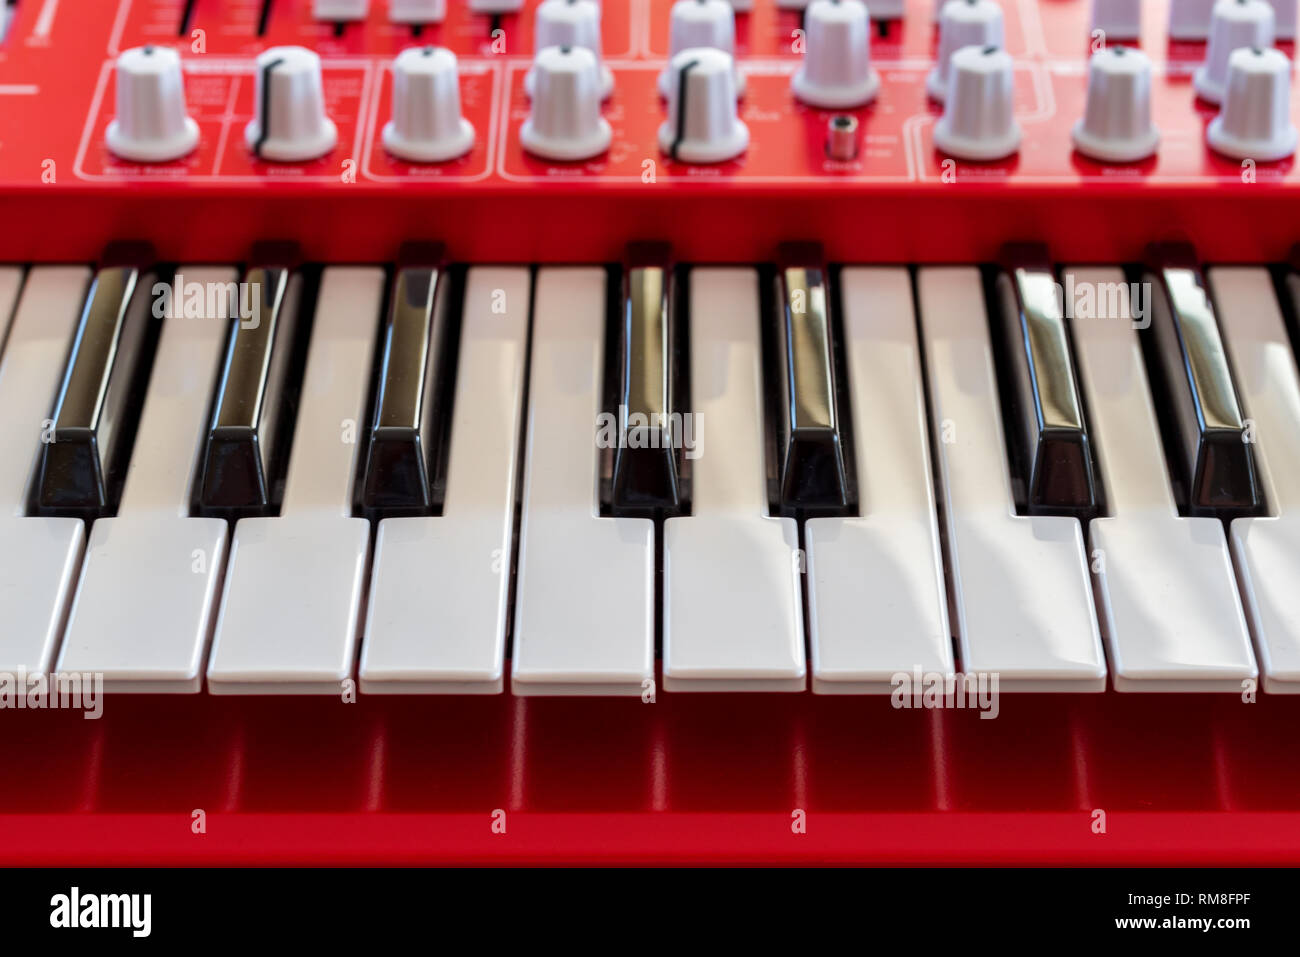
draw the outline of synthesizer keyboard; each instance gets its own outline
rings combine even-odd
[[[1300,272],[1293,1],[629,0],[17,0],[0,23],[0,620],[0,754],[21,771],[0,784],[0,861],[25,863],[734,861],[1292,863],[1300,858],[1300,775],[1291,759],[1300,688]]]

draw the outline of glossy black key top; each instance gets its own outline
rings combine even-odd
[[[254,264],[246,272],[240,296],[252,305],[252,318],[232,318],[202,456],[197,509],[202,514],[234,518],[269,513],[276,507],[277,480],[283,473],[283,430],[291,427],[292,416],[285,400],[298,331],[303,278],[293,270],[293,251],[283,247],[268,247],[254,251]]]
[[[677,429],[675,411],[674,277],[667,245],[646,243],[630,245],[625,266],[621,312],[619,316],[617,418],[619,436],[613,463],[611,503],[614,514],[631,515],[677,510],[681,503]]]
[[[1153,284],[1151,334],[1159,373],[1152,378],[1166,393],[1157,397],[1172,421],[1173,468],[1179,473],[1187,489],[1188,509],[1195,514],[1229,514],[1258,509],[1262,501],[1253,454],[1241,406],[1211,299],[1192,247],[1181,244],[1152,246],[1144,279]]]
[[[153,259],[149,248],[135,244],[110,247],[93,280],[76,331],[41,452],[33,502],[37,513],[96,517],[113,512],[128,463],[131,442],[142,396],[147,335],[150,319],[154,274],[145,271]]]
[[[439,504],[435,480],[447,410],[445,385],[448,347],[448,280],[441,249],[435,246],[407,246],[400,257],[384,331],[362,491],[362,508],[377,515],[428,514]]]
[[[850,502],[841,420],[838,408],[828,274],[820,247],[810,244],[791,244],[781,248],[776,280],[778,317],[777,346],[779,360],[778,487],[783,511],[817,510],[831,513],[848,509]]]
[[[1004,268],[997,274],[994,319],[998,325],[1009,378],[1002,386],[1011,390],[1012,419],[1007,422],[1008,436],[1015,450],[1012,457],[1024,481],[1027,510],[1031,513],[1061,513],[1087,516],[1095,511],[1098,503],[1091,450],[1058,287],[1045,249],[1039,246],[1009,246],[1004,255]]]
[[[1287,267],[1283,275],[1283,284],[1286,290],[1286,295],[1281,297],[1285,321],[1297,362],[1300,363],[1300,243],[1292,249],[1288,260]]]

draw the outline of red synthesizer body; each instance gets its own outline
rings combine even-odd
[[[316,18],[311,0],[16,0],[0,50],[0,264],[94,264],[119,240],[149,242],[158,262],[247,264],[261,242],[293,242],[301,263],[391,267],[413,241],[444,243],[446,261],[463,266],[620,264],[631,242],[669,242],[676,264],[773,264],[787,242],[819,242],[825,262],[913,267],[998,264],[1009,243],[1043,243],[1055,263],[1144,263],[1153,243],[1191,243],[1201,264],[1266,266],[1278,277],[1300,237],[1300,172],[1292,158],[1245,162],[1208,149],[1205,134],[1220,108],[1196,96],[1193,72],[1207,57],[1206,41],[1169,39],[1169,0],[1143,0],[1139,46],[1154,64],[1149,97],[1161,147],[1136,163],[1102,163],[1072,149],[1071,130],[1086,108],[1090,56],[1099,49],[1090,0],[999,0],[1022,140],[1010,158],[955,162],[934,144],[943,109],[925,90],[939,42],[933,0],[906,0],[902,17],[872,23],[870,56],[882,86],[871,104],[832,111],[794,99],[790,80],[805,59],[805,13],[764,0],[735,4],[735,60],[747,83],[737,114],[749,126],[749,147],[736,158],[700,165],[667,157],[656,139],[668,109],[655,84],[669,57],[671,0],[603,0],[600,37],[615,89],[601,107],[613,139],[596,157],[564,162],[535,157],[521,146],[538,5],[493,15],[450,0],[441,23],[392,23],[388,0],[362,4],[365,18],[340,24]],[[1300,765],[1294,759],[1300,698],[1255,681],[1166,693],[1118,688],[1102,669],[1104,689],[1003,691],[995,721],[971,709],[904,707],[887,693],[828,695],[809,682],[799,693],[666,691],[658,664],[655,695],[514,695],[508,678],[497,694],[216,695],[198,681],[197,694],[109,693],[97,721],[78,710],[0,708],[0,861],[10,864],[813,862],[1039,864],[1293,864],[1300,861]],[[403,49],[440,45],[457,54],[462,108],[477,137],[465,155],[438,164],[403,161],[385,149],[381,133],[393,110],[393,60]],[[199,145],[181,159],[132,163],[108,149],[120,54],[141,47],[176,49]],[[317,159],[278,163],[253,155],[244,130],[258,112],[256,57],[280,45],[319,53],[325,110],[337,127],[337,145]],[[827,155],[828,124],[842,114],[856,119],[858,140],[845,159]],[[595,602],[584,582],[573,582],[569,602]],[[1293,76],[1290,117],[1300,116]]]
[[[521,152],[516,131],[528,109],[520,85],[533,51],[532,3],[501,19],[500,54],[494,54],[493,21],[453,1],[446,21],[419,38],[389,21],[383,2],[372,3],[367,21],[347,26],[341,36],[312,17],[311,2],[275,1],[259,36],[260,0],[194,3],[188,24],[203,32],[206,53],[190,54],[178,34],[185,3],[133,0],[123,4],[18,4],[3,55],[5,147],[0,159],[7,209],[31,229],[5,238],[5,256],[36,261],[98,256],[103,238],[123,233],[155,241],[174,258],[242,257],[251,243],[275,234],[303,240],[306,257],[343,262],[391,258],[403,236],[455,236],[455,254],[468,261],[593,262],[617,260],[630,234],[671,237],[681,258],[693,261],[762,261],[777,243],[815,233],[835,262],[965,262],[991,258],[1003,242],[1028,236],[1049,243],[1058,258],[1135,260],[1152,237],[1194,239],[1206,261],[1272,261],[1295,242],[1285,217],[1271,214],[1300,178],[1291,161],[1257,168],[1253,182],[1243,183],[1241,164],[1203,149],[1203,130],[1216,111],[1192,95],[1189,72],[1205,57],[1204,43],[1167,41],[1167,3],[1145,4],[1143,46],[1164,68],[1153,90],[1153,108],[1169,148],[1150,161],[1118,169],[1087,160],[1068,150],[1070,128],[1083,110],[1085,66],[1092,43],[1087,1],[1006,3],[1006,50],[1018,59],[1017,106],[1025,115],[1026,143],[1016,158],[976,168],[946,184],[928,132],[938,111],[923,89],[936,44],[932,3],[913,3],[872,45],[891,95],[857,112],[867,141],[861,159],[843,168],[825,158],[826,112],[798,107],[787,89],[800,55],[791,52],[800,14],[761,1],[737,23],[737,50],[757,77],[744,107],[755,141],[744,159],[706,170],[667,162],[654,145],[663,110],[651,89],[666,56],[670,0],[610,2],[603,18],[604,51],[618,82],[605,110],[617,128],[610,154],[576,167],[538,163]],[[193,59],[202,147],[182,164],[146,171],[113,161],[102,141],[113,112],[113,60],[121,50],[150,43],[174,44]],[[386,158],[378,140],[389,96],[385,66],[402,48],[432,39],[475,67],[463,97],[483,135],[472,154],[446,168],[414,168]],[[277,44],[304,44],[329,60],[328,107],[341,124],[339,149],[319,161],[285,170],[251,160],[238,134],[253,111],[252,57]],[[654,164],[654,183],[644,183],[646,161]],[[259,200],[232,211],[233,198]]]

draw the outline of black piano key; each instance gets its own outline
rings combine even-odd
[[[1007,428],[1013,468],[1024,487],[1026,510],[1032,514],[1074,514],[1085,518],[1096,512],[1098,500],[1093,457],[1069,341],[1069,335],[1057,291],[1057,282],[1044,247],[1018,244],[1007,249],[995,282],[995,303],[991,313],[1001,340],[1006,378],[1002,388],[1011,390]]]
[[[1152,319],[1149,331],[1156,367],[1152,386],[1164,394],[1156,397],[1169,423],[1170,464],[1186,493],[1187,507],[1192,514],[1230,515],[1257,510],[1263,501],[1243,413],[1213,306],[1193,249],[1183,243],[1152,246],[1143,279],[1152,284]]]
[[[245,272],[246,295],[253,305],[254,319],[232,318],[204,445],[196,508],[201,514],[233,518],[273,512],[284,468],[285,432],[292,428],[292,413],[286,400],[301,321],[303,279],[293,268],[293,251],[282,247],[268,247],[255,252],[255,263]]]
[[[842,419],[839,410],[828,273],[820,247],[812,244],[788,244],[781,249],[776,279],[779,414],[777,444],[778,492],[783,511],[842,512],[850,507],[849,477],[846,469]]]
[[[614,514],[631,515],[676,511],[681,505],[680,467],[673,415],[677,401],[674,334],[675,282],[668,246],[661,244],[634,244],[628,248],[619,318],[617,366],[617,403],[618,441],[613,458],[611,489],[611,509]]]
[[[34,494],[34,510],[41,514],[95,517],[114,512],[125,475],[147,373],[147,344],[154,274],[146,271],[153,254],[145,245],[125,244],[110,248],[94,278],[75,333],[51,417],[52,424],[42,445]]]
[[[1277,273],[1280,288],[1279,295],[1285,323],[1293,350],[1298,363],[1300,363],[1300,244],[1292,250],[1287,262]]]
[[[408,246],[403,250],[393,285],[389,311],[384,328],[361,498],[361,508],[374,515],[428,514],[440,505],[437,489],[438,460],[449,403],[446,386],[451,358],[449,344],[449,279],[439,246]]]

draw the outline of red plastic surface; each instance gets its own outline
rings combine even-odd
[[[1274,864],[1300,861],[1300,767],[1293,759],[1299,700],[1266,696],[1249,705],[1232,696],[1003,696],[997,720],[981,720],[974,711],[896,711],[884,697],[661,695],[655,704],[609,699],[365,698],[352,705],[335,700],[172,697],[110,698],[97,722],[73,712],[0,712],[6,774],[0,787],[0,863],[199,863],[831,861],[1086,864]]]
[[[963,262],[992,256],[1005,240],[1044,239],[1063,260],[1132,260],[1150,240],[1191,239],[1209,260],[1256,262],[1281,258],[1293,242],[1300,174],[1291,160],[1245,168],[1206,151],[1202,131],[1213,111],[1196,101],[1188,81],[1204,47],[1164,42],[1167,0],[1146,2],[1144,47],[1156,62],[1155,113],[1165,138],[1158,158],[1126,167],[1104,167],[1072,153],[1068,133],[1081,111],[1088,50],[1088,0],[1004,0],[1008,49],[1017,56],[1023,150],[1010,161],[945,167],[929,136],[939,108],[925,97],[922,83],[936,43],[931,0],[917,0],[875,40],[874,57],[884,82],[877,102],[859,110],[864,147],[855,163],[832,163],[823,152],[828,113],[796,104],[787,86],[797,62],[798,16],[764,0],[738,19],[738,51],[752,88],[740,104],[753,144],[743,158],[710,168],[667,161],[655,143],[665,110],[652,85],[666,48],[667,0],[626,0],[604,4],[604,44],[618,87],[605,109],[616,135],[609,154],[585,163],[553,164],[527,157],[518,146],[517,130],[529,107],[519,82],[531,53],[534,0],[518,15],[483,17],[452,1],[448,21],[420,33],[387,22],[387,3],[375,0],[368,20],[337,31],[310,18],[310,0],[273,0],[264,37],[256,33],[261,0],[196,0],[187,37],[179,37],[182,0],[23,0],[0,56],[0,207],[21,229],[0,231],[0,258],[26,260],[93,259],[107,239],[124,235],[153,240],[169,259],[241,259],[253,242],[274,235],[303,242],[307,256],[324,260],[387,260],[412,235],[441,239],[463,261],[615,261],[629,238],[671,238],[683,260],[762,261],[790,237],[819,238],[836,261]],[[201,147],[188,159],[150,167],[117,161],[102,146],[113,108],[112,60],[119,50],[144,43],[174,43],[185,59],[191,107],[204,133]],[[386,157],[377,139],[388,112],[389,60],[404,45],[446,43],[462,57],[467,114],[480,134],[473,154],[443,166],[413,166]],[[281,166],[254,161],[243,145],[243,128],[251,111],[252,61],[258,50],[277,43],[304,43],[323,54],[328,106],[342,133],[335,152],[309,164]]]
[[[439,238],[464,262],[617,260],[628,239],[670,238],[684,261],[762,261],[785,239],[820,238],[837,261],[925,262],[986,260],[1008,239],[1046,239],[1060,259],[1130,260],[1152,239],[1191,238],[1208,260],[1261,262],[1281,258],[1297,238],[1300,176],[1291,160],[1247,170],[1206,153],[1200,134],[1211,113],[1194,102],[1187,77],[1202,48],[1163,43],[1166,0],[1149,0],[1143,44],[1157,62],[1156,111],[1166,142],[1157,159],[1125,168],[1100,167],[1071,153],[1067,134],[1082,105],[1088,0],[1005,0],[1009,48],[1017,57],[1024,151],[1005,164],[958,164],[950,183],[928,136],[938,111],[921,90],[933,47],[932,0],[917,0],[874,46],[884,85],[879,102],[857,112],[866,136],[858,163],[830,164],[821,147],[827,114],[794,104],[787,89],[797,17],[761,0],[739,22],[739,50],[751,87],[741,105],[754,145],[742,159],[707,169],[669,163],[653,144],[664,110],[652,87],[666,44],[667,0],[604,0],[605,49],[619,84],[605,111],[617,133],[608,156],[562,167],[526,157],[517,144],[534,7],[495,22],[452,0],[449,21],[416,37],[385,22],[386,3],[374,0],[370,20],[336,32],[309,19],[310,0],[274,0],[265,38],[255,36],[260,0],[196,0],[192,25],[203,37],[178,37],[182,0],[21,0],[0,66],[0,260],[92,260],[111,238],[150,238],[170,260],[240,261],[256,239],[297,238],[310,259],[390,261],[403,240]],[[1300,764],[1294,760],[1300,698],[1109,694],[1096,696],[1003,696],[996,721],[972,713],[895,710],[884,697],[661,695],[654,705],[635,701],[465,698],[258,699],[162,696],[109,698],[98,722],[74,712],[0,711],[0,863],[111,863],[765,861],[1128,863],[1300,863]],[[190,104],[204,137],[194,156],[150,169],[119,162],[101,146],[112,103],[112,58],[119,49],[148,42],[182,44]],[[251,104],[251,57],[273,43],[302,43],[321,51],[340,148],[315,163],[281,167],[253,161],[241,143]],[[465,110],[480,136],[469,156],[442,166],[413,166],[386,156],[378,141],[390,94],[386,62],[412,42],[442,42],[461,56]]]

